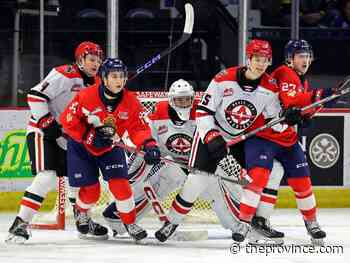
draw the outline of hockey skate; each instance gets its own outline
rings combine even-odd
[[[78,236],[81,240],[82,239],[105,240],[108,239],[108,229],[100,224],[96,223],[88,216],[87,212],[82,212],[78,210],[76,210],[75,218],[76,222],[76,226],[79,233]]]
[[[245,222],[239,222],[237,226],[237,227],[236,231],[232,233],[232,239],[237,242],[243,242],[245,239],[247,235],[251,228],[249,224]]]
[[[163,226],[159,230],[155,232],[155,236],[160,242],[164,242],[169,239],[169,238],[175,231],[178,226],[179,225],[173,224],[172,223],[168,221],[166,222],[165,222]]]
[[[269,220],[264,218],[265,217],[254,216],[252,220],[251,227],[252,227],[251,231],[248,236],[250,246],[251,245],[281,245],[285,242],[283,240],[284,236],[284,233],[276,230],[271,227],[270,224]]]
[[[305,225],[309,235],[311,236],[311,241],[313,245],[318,246],[324,246],[324,238],[326,237],[326,233],[322,230],[321,229],[319,223],[315,220],[311,220],[313,221],[304,221],[305,223]]]
[[[147,237],[147,232],[142,228],[136,224],[135,223],[133,224],[124,224],[126,229],[129,234],[135,241],[139,241]]]
[[[31,235],[29,231],[27,229],[29,224],[21,219],[21,218],[17,216],[14,221],[12,225],[9,230],[9,234],[5,241],[7,243],[11,243],[22,244],[27,240],[28,240]]]

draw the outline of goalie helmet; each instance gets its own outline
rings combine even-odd
[[[169,105],[175,110],[178,116],[181,120],[185,121],[189,120],[195,94],[194,90],[191,84],[183,79],[178,79],[180,80],[175,81],[170,87],[168,94]]]
[[[103,52],[101,47],[97,44],[92,42],[87,41],[83,41],[85,42],[80,43],[75,50],[75,60],[80,70],[84,71],[84,66],[82,63],[82,59],[86,57],[85,56],[89,54],[92,55],[96,55],[102,62],[103,56]]]

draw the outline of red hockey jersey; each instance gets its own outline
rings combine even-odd
[[[79,92],[66,108],[59,118],[66,134],[76,141],[84,144],[87,150],[94,155],[101,155],[110,150],[113,146],[102,148],[97,148],[93,146],[94,133],[89,132],[91,125],[87,120],[87,113],[89,113],[97,116],[102,123],[114,126],[117,134],[121,138],[127,130],[130,140],[139,148],[141,147],[145,140],[152,138],[150,128],[142,118],[140,113],[143,109],[135,95],[126,89],[123,90],[123,96],[121,101],[113,112],[110,113],[100,98],[98,85],[94,85]]]
[[[276,79],[279,90],[279,98],[281,102],[283,108],[296,107],[301,108],[308,105],[312,103],[313,91],[309,87],[307,80],[302,83],[301,79],[293,69],[285,65],[282,65],[275,70],[271,75]],[[296,143],[298,137],[294,127],[289,126],[285,131],[281,132],[276,132],[270,128],[258,133],[257,136],[273,141],[279,144],[287,147],[292,145]]]

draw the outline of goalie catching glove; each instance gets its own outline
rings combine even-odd
[[[38,122],[37,123],[38,128],[39,128],[43,131],[44,135],[44,138],[51,140],[54,140],[62,136],[62,131],[61,127],[55,119],[51,113],[47,113],[47,114],[40,118]]]

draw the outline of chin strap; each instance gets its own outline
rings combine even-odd
[[[116,93],[111,92],[106,86],[102,84],[104,93],[111,97],[116,98],[119,96],[120,92]]]

